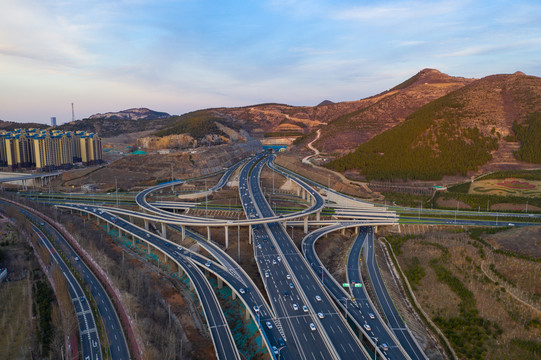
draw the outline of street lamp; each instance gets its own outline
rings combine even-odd
[[[378,339],[377,337],[373,337],[373,338],[375,341],[375,348],[374,359],[376,360],[377,356],[377,345]]]

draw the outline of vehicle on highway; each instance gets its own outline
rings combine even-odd
[[[324,318],[324,314],[320,312],[319,311],[318,316],[321,320],[322,319]]]
[[[147,238],[150,238],[150,234],[146,233],[148,234],[146,234]]]
[[[266,324],[266,326],[269,328],[267,329],[272,329],[273,327],[271,322],[267,321]]]
[[[80,302],[85,302],[85,298],[84,297],[80,297]]]
[[[281,261],[281,257],[279,256],[277,256],[277,260],[280,261]]]
[[[75,256],[74,259],[75,261],[79,261],[80,260],[79,257]]]
[[[291,275],[289,274],[287,274],[286,277],[289,281],[291,279]]]
[[[303,308],[303,311],[307,313],[308,311],[308,309],[306,305],[303,305],[302,310]]]
[[[176,248],[180,251],[181,251],[184,249],[180,246],[179,246]]]
[[[382,343],[380,346],[383,351],[388,351],[388,349],[389,349],[387,344],[386,343]]]
[[[310,323],[310,329],[313,331],[317,330],[316,329],[316,325],[315,327],[314,323]]]
[[[293,283],[290,283],[289,286],[290,288],[294,288],[294,287]]]
[[[316,301],[320,302],[321,301],[321,297],[318,295],[315,296]]]
[[[278,338],[279,345],[283,347],[284,345],[285,347],[285,342],[283,338],[279,337],[281,338]]]
[[[241,294],[245,294],[245,290],[242,288],[240,288],[239,291]]]
[[[265,272],[265,277],[268,278],[269,276],[269,272]]]
[[[276,355],[280,354],[279,353],[279,352],[276,346],[272,346],[273,353]]]
[[[364,327],[366,331],[371,331],[371,329],[370,325],[366,324],[364,324],[363,327]]]
[[[287,290],[285,292],[284,290],[284,295],[287,296],[289,294]]]
[[[205,264],[205,266],[210,267],[211,263],[211,261],[207,261]]]
[[[259,311],[259,307],[256,305],[257,306],[253,306],[254,311],[257,312]]]
[[[298,306],[295,302],[292,306],[294,310],[298,310]]]
[[[277,263],[277,262],[274,258],[273,263],[275,266]]]
[[[369,313],[368,315],[370,319],[375,319],[375,315],[373,313]]]

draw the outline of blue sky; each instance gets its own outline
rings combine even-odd
[[[96,113],[142,107],[177,114],[208,107],[241,106],[267,102],[276,102],[294,105],[315,105],[326,99],[337,102],[361,99],[391,88],[424,68],[435,68],[450,75],[478,78],[497,73],[512,73],[518,70],[530,75],[541,76],[541,6],[538,1],[433,1],[263,0],[257,1],[169,0],[2,0],[0,15],[0,120],[48,123],[51,116],[56,116],[60,124],[71,120],[71,102],[75,103],[75,115],[78,120]]]

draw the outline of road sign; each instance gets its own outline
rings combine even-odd
[[[348,287],[351,285],[348,283],[343,283],[342,286],[344,287]]]
[[[355,287],[362,287],[362,284],[358,283],[357,284],[356,282]]]

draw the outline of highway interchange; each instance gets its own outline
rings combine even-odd
[[[315,188],[315,184],[273,164],[273,157],[266,154],[259,154],[226,170],[217,184],[207,191],[215,192],[224,187],[234,172],[238,172],[238,192],[246,218],[237,220],[209,219],[160,209],[160,203],[149,203],[148,198],[153,192],[182,183],[180,179],[145,190],[137,194],[136,201],[143,212],[99,205],[73,204],[57,205],[61,208],[77,210],[94,216],[144,244],[156,254],[161,254],[160,261],[174,263],[178,272],[186,274],[199,299],[219,359],[239,359],[240,355],[215,292],[206,277],[211,273],[230,287],[234,295],[240,298],[247,312],[256,322],[270,357],[278,359],[367,359],[375,357],[385,359],[427,359],[422,350],[414,339],[392,304],[373,259],[372,226],[397,224],[397,214],[344,196],[350,205],[339,208],[346,220],[319,221],[321,209],[329,205]],[[370,299],[363,287],[351,287],[348,294],[322,265],[314,249],[315,242],[323,235],[347,227],[357,229],[358,235],[348,257],[347,274],[349,284],[362,283],[360,276],[360,249],[364,247],[370,279],[376,289],[377,299]],[[191,226],[223,227],[227,235],[228,227],[239,226],[249,227],[249,239],[243,239],[252,243],[255,259],[264,287],[263,294],[238,263],[219,247],[206,238],[192,231]],[[302,200],[308,206],[297,212],[278,215],[273,212],[260,185],[261,173],[265,166],[283,176],[291,178],[299,187]],[[203,256],[167,239],[167,226],[197,241],[211,255]],[[303,241],[301,253],[286,231],[286,226],[295,225],[302,226],[307,234]],[[319,186],[328,196],[338,197],[343,195]],[[308,226],[312,227],[317,224],[330,225],[308,233]],[[157,232],[150,231],[148,223],[161,224]],[[133,224],[135,217],[144,220],[145,228]],[[384,313],[379,315],[375,302],[381,304]]]

